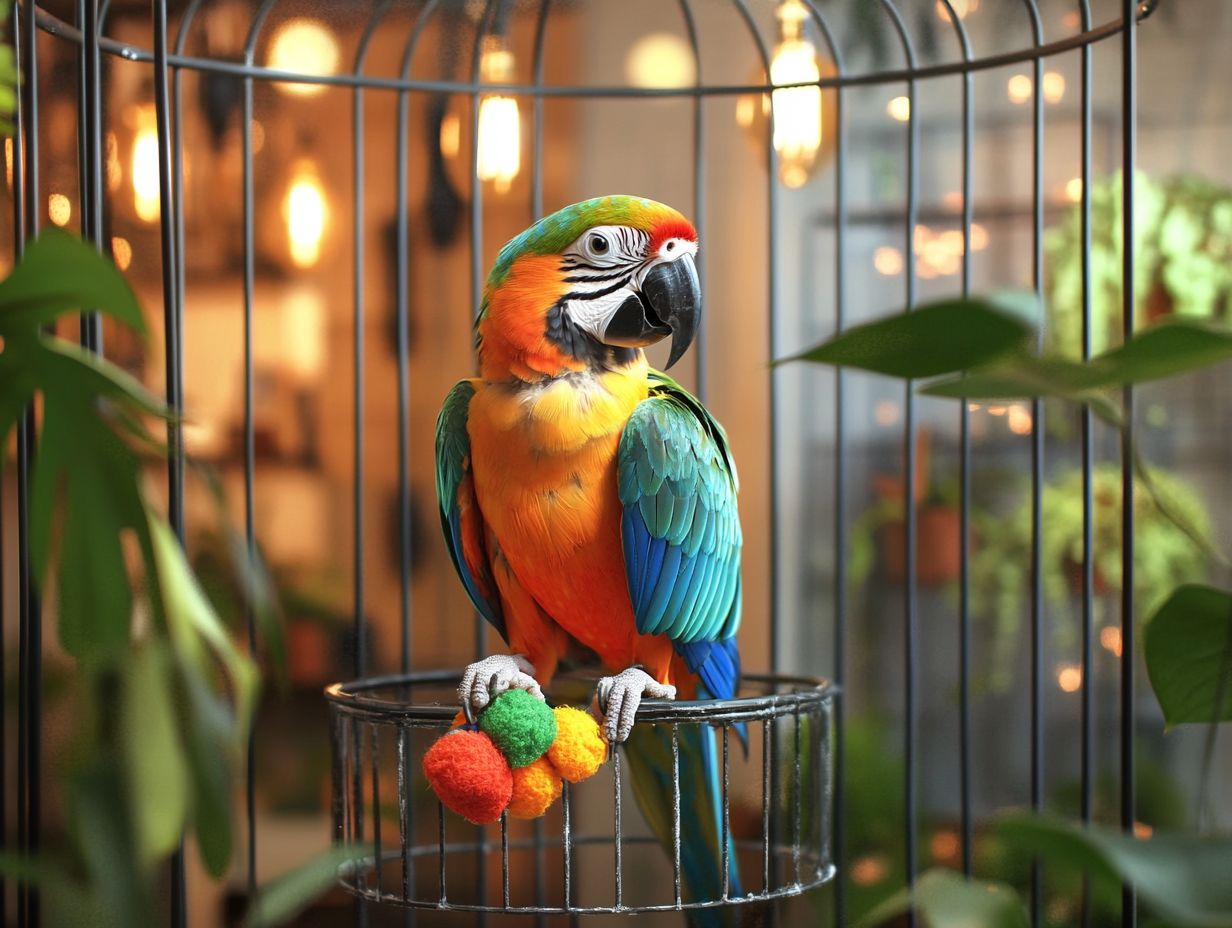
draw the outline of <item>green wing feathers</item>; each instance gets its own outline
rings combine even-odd
[[[486,528],[476,500],[470,466],[470,441],[467,429],[467,415],[470,401],[475,391],[471,382],[464,380],[457,383],[446,398],[438,417],[436,431],[436,481],[442,528],[452,561],[476,609],[505,637],[504,619],[487,557]]]

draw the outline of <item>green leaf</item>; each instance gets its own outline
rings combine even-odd
[[[933,869],[922,874],[912,889],[904,888],[867,914],[857,924],[857,928],[873,928],[914,909],[928,928],[1021,928],[1028,924],[1026,910],[1014,890],[1003,884],[967,880],[957,873],[942,869]]]
[[[81,659],[114,657],[128,644],[132,597],[119,534],[126,529],[144,530],[144,515],[138,487],[139,474],[136,459],[88,404],[63,400],[57,395],[45,395],[45,423],[35,462],[34,484],[31,498],[32,556],[37,576],[43,577],[50,559],[53,529],[59,521],[58,593],[60,642],[70,654]],[[80,453],[83,447],[93,451],[88,455]]]
[[[336,847],[314,858],[260,890],[248,914],[245,928],[272,928],[290,920],[315,899],[336,884],[340,868],[360,859],[362,852],[354,847]]]
[[[25,884],[38,889],[47,908],[47,922],[52,925],[88,925],[91,911],[98,909],[91,902],[87,888],[66,876],[68,869],[66,864],[47,857],[31,858],[15,852],[0,852],[0,873],[20,884]]]
[[[117,928],[154,924],[149,891],[149,872],[139,864],[126,801],[127,793],[122,776],[114,763],[102,756],[96,756],[87,767],[77,770],[70,779],[66,796],[66,815],[88,876],[88,881],[98,909],[91,923]]]
[[[1056,818],[1013,815],[1002,818],[997,829],[1002,838],[1024,851],[1039,855],[1047,864],[1085,870],[1096,880],[1123,880],[1134,885],[1143,901],[1152,907],[1157,914],[1177,924],[1202,928],[1228,928],[1232,923],[1232,837],[1177,835],[1158,835],[1142,840],[1121,833],[1093,827],[1085,829]]]
[[[1176,589],[1151,618],[1145,630],[1144,655],[1150,682],[1163,711],[1167,728],[1182,724],[1232,720],[1232,594],[1206,586],[1187,585]]]
[[[854,327],[799,355],[779,361],[803,360],[854,368],[902,378],[925,378],[982,366],[1015,351],[1025,349],[1033,330],[1022,318],[1023,296],[1012,294],[983,298],[950,300],[923,305],[913,311]]]
[[[185,697],[185,724],[193,791],[194,824],[201,852],[211,874],[224,873],[232,849],[229,801],[232,765],[238,760],[251,722],[259,678],[255,665],[237,650],[199,586],[169,525],[151,513],[148,522],[160,600],[179,669],[179,677]],[[234,710],[210,688],[208,682],[221,667],[234,703]]]
[[[190,765],[194,833],[207,871],[216,878],[223,877],[230,861],[232,846],[231,798],[234,766],[238,755],[232,748],[235,740],[237,723],[228,705],[209,690],[205,680],[193,668],[182,667],[181,679],[187,698],[184,732]]]
[[[165,419],[170,412],[163,402],[148,391],[144,385],[123,370],[80,346],[59,338],[44,337],[39,339],[42,352],[36,363],[42,388],[46,391],[71,392],[83,398],[106,397],[131,406],[136,409]]]
[[[127,781],[139,860],[147,867],[170,853],[178,845],[188,812],[188,769],[178,729],[170,677],[171,663],[164,647],[154,640],[136,649],[127,665],[121,707],[121,732],[126,759]]]
[[[1100,388],[1143,383],[1194,371],[1232,357],[1232,333],[1225,327],[1191,319],[1175,318],[1141,331],[1124,345],[1092,359],[1090,366],[1096,374]]]
[[[1082,402],[1095,400],[1098,392],[1191,372],[1232,357],[1232,332],[1210,323],[1177,318],[1143,330],[1124,345],[1098,356],[1085,363],[1057,358],[1019,355],[1004,359],[981,370],[935,382],[921,389],[927,395],[974,400],[1004,400],[1050,396]]]
[[[238,718],[247,723],[255,705],[259,675],[254,664],[238,650],[202,591],[170,527],[165,521],[151,514],[149,523],[161,594],[173,643],[180,652],[199,662],[207,649],[222,667],[228,678],[236,704]]]
[[[47,228],[30,244],[10,275],[0,285],[0,334],[23,329],[29,331],[52,322],[61,314],[71,311],[93,310],[109,315],[144,334],[145,326],[136,297],[123,276],[112,263],[80,239],[56,228]]]

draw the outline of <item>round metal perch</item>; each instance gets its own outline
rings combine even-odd
[[[834,873],[830,852],[832,686],[817,678],[747,674],[743,695],[727,701],[647,701],[639,712],[637,726],[662,726],[670,732],[673,758],[672,849],[661,849],[630,799],[630,776],[621,768],[626,747],[613,751],[601,774],[563,791],[561,801],[543,818],[524,823],[507,817],[491,829],[473,826],[447,811],[430,792],[419,764],[426,746],[450,727],[458,711],[453,690],[461,673],[442,671],[370,679],[329,686],[333,753],[333,826],[335,843],[356,846],[362,862],[342,875],[342,885],[362,898],[412,907],[521,914],[618,913],[682,910],[764,901],[801,894],[828,881]],[[691,788],[680,776],[680,733],[687,728],[708,727],[721,754],[720,847],[731,846],[742,875],[745,893],[737,896],[726,877],[718,898],[690,898],[682,888],[680,849],[682,792]],[[583,701],[589,690],[581,680],[563,680],[557,690],[561,702],[578,702],[569,687],[575,683]]]

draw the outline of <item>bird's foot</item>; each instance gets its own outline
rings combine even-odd
[[[534,667],[522,654],[509,655],[493,655],[471,664],[466,669],[458,689],[459,699],[469,720],[486,708],[493,699],[511,689],[522,689],[541,701],[545,699],[540,685],[533,675]]]
[[[637,712],[643,697],[674,699],[676,695],[676,687],[658,682],[640,667],[633,666],[614,676],[604,677],[597,683],[596,694],[599,710],[603,717],[602,728],[608,743],[622,743],[627,740],[631,732]]]

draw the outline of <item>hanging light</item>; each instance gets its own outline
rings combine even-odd
[[[290,259],[297,268],[311,268],[319,260],[321,248],[329,213],[326,196],[315,166],[310,160],[300,160],[293,169],[282,211],[286,222]]]
[[[148,223],[157,222],[160,212],[160,190],[159,157],[157,127],[155,110],[153,104],[146,104],[137,108],[135,115],[136,132],[131,155],[131,174],[134,198],[134,209],[139,219]]]
[[[492,182],[497,193],[505,193],[520,170],[520,114],[516,99],[502,94],[488,94],[481,99],[478,124],[477,155],[475,169],[480,180]],[[486,83],[507,83],[513,79],[514,59],[502,36],[485,37],[480,65],[481,79]]]
[[[774,119],[772,143],[777,154],[779,179],[786,187],[797,188],[802,186],[834,147],[835,115],[829,92],[815,86],[776,88],[771,94],[745,95],[737,101],[736,122],[758,140],[765,137],[766,123],[772,107]],[[836,72],[828,59],[819,55],[813,43],[805,34],[804,24],[809,14],[802,0],[782,0],[777,9],[780,37],[770,64],[769,83],[774,86],[815,82]]]
[[[773,91],[772,102],[774,117],[773,143],[779,157],[780,176],[787,187],[801,187],[807,180],[822,143],[821,91],[819,87],[798,87]],[[807,12],[800,0],[784,0],[777,10],[781,37],[770,66],[771,85],[778,86],[785,84],[819,80],[821,76],[816,51],[811,41],[805,36],[803,27]]]
[[[322,23],[310,18],[293,18],[282,24],[272,39],[266,63],[270,69],[304,75],[321,76],[335,73],[340,60],[340,51],[338,43],[332,32]],[[295,96],[315,96],[327,89],[325,84],[281,81],[274,84],[278,91]]]

